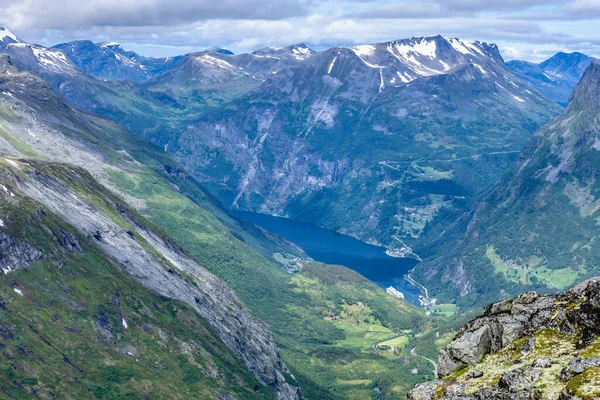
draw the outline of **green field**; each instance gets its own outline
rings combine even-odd
[[[454,315],[456,313],[457,307],[455,304],[438,304],[432,307],[432,311],[435,313],[444,315],[449,317]]]
[[[503,260],[493,245],[486,248],[486,256],[494,268],[494,272],[503,274],[505,278],[512,282],[524,284],[534,284],[541,283],[555,289],[562,289],[572,286],[579,276],[579,273],[570,268],[553,269],[549,268],[544,265],[544,260],[538,257],[531,257],[524,263],[517,263],[511,260]]]

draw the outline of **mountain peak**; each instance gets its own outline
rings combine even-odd
[[[0,24],[0,44],[2,44],[14,42],[21,42],[21,40],[13,33],[4,26]]]
[[[260,56],[283,57],[288,56],[292,56],[298,60],[302,60],[306,59],[316,52],[313,50],[304,43],[297,43],[299,44],[294,44],[283,47],[269,47],[257,50],[252,53],[252,54]]]
[[[598,107],[600,107],[600,60],[594,60],[585,71],[582,78],[575,88],[571,96],[569,104],[569,108],[582,106],[587,110],[593,107],[593,112],[597,112]]]
[[[102,43],[98,43],[99,47],[104,48],[110,48],[116,50],[122,50],[122,48],[120,44],[116,42],[106,42]]]

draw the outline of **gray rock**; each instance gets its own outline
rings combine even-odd
[[[550,358],[548,357],[543,357],[535,360],[532,365],[535,368],[550,368],[552,364],[552,362]]]
[[[573,376],[573,374],[570,369],[569,367],[566,367],[562,369],[559,374],[559,378],[564,382],[566,382],[570,380]]]
[[[569,367],[571,372],[575,375],[583,373],[587,369],[596,367],[600,366],[600,358],[594,358],[582,359],[575,357],[570,361]]]
[[[436,387],[444,382],[437,380],[436,381],[432,381],[419,384],[407,394],[407,400],[435,400]]]
[[[510,392],[501,389],[497,387],[487,387],[482,389],[473,395],[473,398],[477,400],[530,400],[530,396],[529,392],[519,391],[521,392]]]
[[[446,349],[442,349],[439,353],[438,358],[438,367],[437,371],[438,373],[438,377],[444,377],[449,375],[452,373],[462,365],[466,365],[454,359]]]
[[[492,337],[491,334],[491,329],[487,324],[474,331],[470,332],[466,332],[449,344],[447,350],[455,360],[457,360],[465,364],[473,365],[480,361],[484,355],[490,353]]]
[[[530,304],[537,300],[538,298],[538,294],[534,291],[530,291],[525,293],[516,298],[516,302],[520,304]]]
[[[479,378],[483,376],[483,372],[478,370],[475,370],[470,372],[465,375],[465,379],[469,380],[470,379],[474,379]]]
[[[503,313],[508,313],[510,312],[512,308],[513,301],[512,299],[508,299],[508,300],[501,301],[496,303],[493,303],[487,306],[484,310],[484,314],[487,315],[495,315]]]
[[[521,352],[524,356],[532,352],[535,346],[535,339],[534,337],[530,337],[522,346],[521,348]]]
[[[446,387],[445,392],[445,397],[451,398],[454,399],[460,397],[464,397],[466,388],[465,384],[464,384],[456,383],[458,384],[453,384]]]
[[[537,369],[527,367],[513,370],[503,374],[498,384],[500,388],[508,390],[512,392],[527,391],[531,391],[533,385],[539,378],[541,374],[541,371]]]

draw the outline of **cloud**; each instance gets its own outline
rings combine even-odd
[[[95,26],[105,26],[109,27],[122,26],[136,27],[143,26],[171,26],[179,24],[214,19],[255,20],[274,20],[308,14],[308,3],[304,0],[280,0],[269,2],[262,0],[101,0],[65,0],[53,2],[45,0],[0,0],[0,7],[3,11],[2,21],[14,29],[72,29],[89,28]]]
[[[600,55],[600,33],[595,27],[600,17],[600,0],[505,0],[497,2],[473,0],[237,0],[63,0],[61,4],[40,0],[0,0],[0,21],[28,41],[49,45],[77,39],[89,39],[95,41],[117,41],[142,54],[152,56],[175,55],[217,46],[229,48],[236,52],[244,52],[267,46],[281,46],[305,41],[318,49],[335,46],[381,42],[409,37],[439,34],[496,43],[507,58],[523,57],[534,61],[553,51],[580,51],[595,56]]]

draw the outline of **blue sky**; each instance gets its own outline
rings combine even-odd
[[[317,49],[341,45],[364,44],[418,36],[439,34],[496,43],[506,59],[522,59],[540,61],[559,51],[579,51],[600,58],[600,0],[527,0],[478,1],[474,0],[365,0],[361,1],[307,0],[281,0],[275,1],[253,0],[65,0],[58,2],[43,0],[0,0],[0,22],[27,41],[48,45],[79,39],[90,39],[96,41],[117,41],[124,47],[149,56],[169,56],[219,46],[238,52],[245,52],[268,46],[279,46],[304,42]]]

